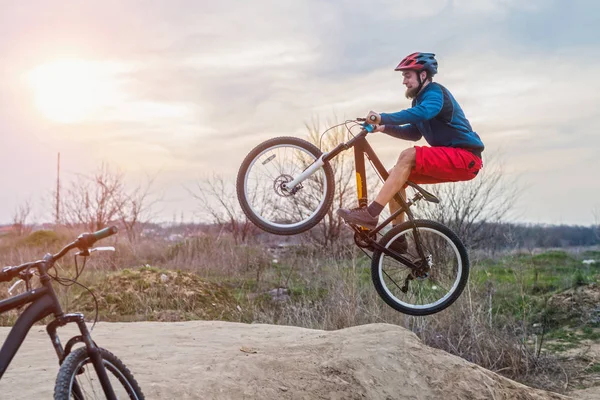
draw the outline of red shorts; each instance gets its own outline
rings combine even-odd
[[[418,184],[427,184],[447,182],[467,181],[473,179],[482,167],[482,162],[481,158],[466,150],[460,148],[444,147],[427,147],[415,146],[416,154],[416,165],[412,170],[408,180]]]

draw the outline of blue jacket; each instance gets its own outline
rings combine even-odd
[[[384,133],[402,139],[416,141],[424,137],[429,145],[434,146],[455,147],[469,149],[479,152],[483,150],[484,146],[478,134],[473,131],[461,108],[452,95],[447,89],[438,83],[432,82],[423,89],[412,102],[412,108],[393,113],[381,113],[381,124],[385,125]]]

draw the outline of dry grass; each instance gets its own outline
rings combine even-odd
[[[521,321],[489,320],[487,297],[472,285],[456,304],[439,314],[423,318],[409,317],[392,310],[377,295],[370,278],[370,261],[354,245],[345,246],[336,256],[312,247],[294,247],[282,254],[274,254],[260,244],[238,246],[228,237],[199,236],[176,244],[160,240],[146,240],[132,245],[121,237],[106,239],[101,245],[116,245],[116,254],[93,254],[80,281],[93,289],[99,299],[101,320],[143,320],[221,319],[225,320],[289,325],[329,330],[376,322],[390,323],[404,326],[414,331],[427,344],[442,349],[511,378],[537,387],[559,391],[564,389],[564,374],[556,360],[550,357],[537,357],[528,344]],[[0,244],[0,262],[5,265],[13,265],[39,258],[47,251],[56,251],[75,237],[78,232],[65,232],[32,238],[4,238]],[[69,290],[58,290],[63,304],[72,311],[84,311],[90,320],[93,316],[92,298],[80,288],[73,287]],[[289,297],[286,301],[274,301],[267,291],[275,288],[285,288]],[[73,259],[65,259],[60,268],[61,275],[74,275]],[[13,323],[16,312],[1,315],[0,324]],[[0,298],[6,297],[5,283],[0,288]]]
[[[548,354],[537,354],[535,346],[527,335],[522,322],[509,318],[490,321],[486,298],[483,293],[478,292],[478,288],[471,284],[460,299],[453,305],[440,313],[426,318],[411,318],[408,325],[426,344],[446,351],[502,375],[538,388],[560,392],[565,391],[568,380],[557,358]]]
[[[97,279],[89,287],[98,298],[99,319],[106,321],[171,321],[204,319],[211,320],[240,321],[243,317],[237,306],[237,302],[232,296],[230,291],[218,284],[203,280],[195,274],[178,271],[162,270],[150,267],[143,267],[135,270],[126,269],[118,272],[105,275],[103,279]],[[96,307],[92,297],[86,290],[73,288],[78,293],[73,296],[74,309],[91,317]]]

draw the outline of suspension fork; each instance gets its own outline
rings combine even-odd
[[[302,182],[310,176],[325,164],[324,157],[328,154],[326,153],[322,155],[317,160],[292,181],[282,184],[282,188],[289,192],[293,192],[296,186]]]
[[[99,349],[93,340],[85,322],[83,314],[78,313],[74,314],[68,314],[58,317],[47,326],[47,330],[59,359],[61,365],[74,343],[82,341],[85,345],[88,353],[107,399],[112,400],[117,400],[105,367]],[[67,344],[66,352],[61,344],[56,331],[57,327],[63,326],[71,322],[76,322],[82,335],[72,338]],[[82,399],[84,398],[76,381],[73,388],[75,395]]]

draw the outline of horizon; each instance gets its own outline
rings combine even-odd
[[[450,89],[486,146],[483,157],[500,156],[508,180],[517,180],[522,190],[511,223],[584,226],[597,225],[600,211],[600,182],[592,173],[600,170],[599,112],[600,92],[600,40],[596,32],[600,5],[590,0],[521,3],[515,0],[433,0],[426,8],[413,2],[378,0],[363,8],[359,2],[340,0],[324,4],[313,1],[284,4],[271,0],[260,0],[247,5],[233,2],[206,3],[184,0],[143,4],[109,0],[100,4],[25,0],[4,5],[0,21],[0,53],[4,80],[0,81],[0,146],[4,150],[2,178],[4,192],[0,199],[0,224],[10,224],[16,209],[27,201],[32,203],[32,222],[51,220],[51,194],[56,184],[56,156],[61,153],[61,181],[66,185],[82,174],[93,174],[103,162],[121,172],[130,186],[154,176],[153,194],[159,202],[157,219],[167,223],[175,219],[195,222],[200,218],[199,203],[188,190],[215,172],[232,183],[242,160],[255,145],[274,136],[306,136],[306,125],[319,120],[320,131],[340,120],[367,115],[367,111],[394,112],[409,107],[400,75],[392,70],[403,57],[415,51],[435,52],[441,67],[434,80]],[[415,144],[379,134],[370,141],[387,168],[392,166],[400,151]]]

